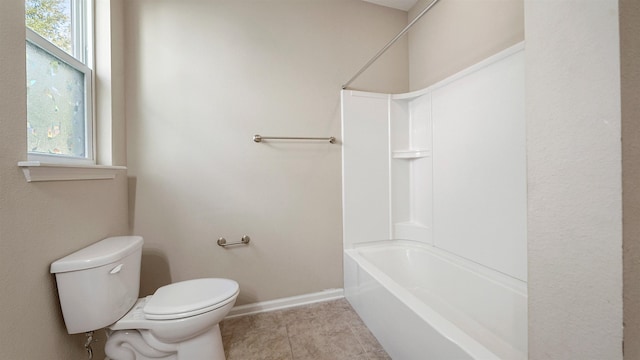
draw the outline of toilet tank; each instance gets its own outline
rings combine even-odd
[[[81,333],[100,329],[114,323],[127,313],[136,301],[139,293],[140,270],[143,239],[139,236],[120,236],[106,238],[56,261],[51,264],[50,271],[56,278],[59,298],[66,327],[69,334]]]

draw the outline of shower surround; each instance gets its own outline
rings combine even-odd
[[[344,90],[342,94],[344,256],[345,270],[345,295],[391,356],[404,359],[439,358],[501,359],[526,359],[527,350],[526,153],[524,106],[524,44],[518,44],[428,88],[407,94],[383,94]]]

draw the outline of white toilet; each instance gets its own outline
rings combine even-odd
[[[140,274],[141,254],[143,239],[139,236],[120,236],[102,240],[52,263],[50,271],[55,274],[63,316],[69,334],[89,332],[106,327],[109,336],[105,346],[105,353],[111,360],[139,360],[156,359],[189,360],[225,360],[219,324],[233,306],[239,291],[239,285],[233,280],[214,278],[195,279],[171,284],[160,288],[151,296],[138,299]]]

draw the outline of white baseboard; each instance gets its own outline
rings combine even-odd
[[[228,319],[241,316],[290,308],[314,303],[340,299],[344,297],[344,291],[341,289],[330,289],[319,292],[284,298],[250,304],[242,305],[233,307],[225,319]]]

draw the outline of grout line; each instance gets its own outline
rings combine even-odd
[[[358,342],[362,351],[362,355],[363,353],[369,360],[368,352],[365,347],[363,343],[359,334],[357,333],[356,332],[353,325],[351,321],[347,321],[348,326],[355,338]],[[355,311],[351,310],[352,311],[355,313]]]
[[[285,321],[285,327],[287,334],[287,338],[289,346],[290,353],[291,355],[291,359],[294,360],[293,345],[292,347],[291,341],[291,337],[289,333],[289,327],[287,323]]]

